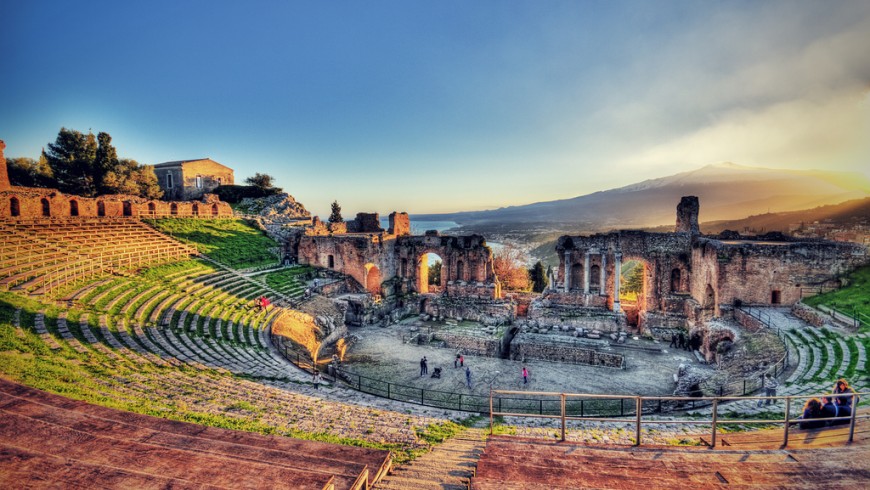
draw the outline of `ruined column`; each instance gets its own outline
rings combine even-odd
[[[700,235],[698,218],[699,212],[699,200],[697,196],[683,196],[677,207],[677,217],[676,221],[675,232],[680,233],[690,233],[693,235]]]
[[[571,255],[570,250],[566,250],[564,258],[565,262],[564,277],[564,292],[569,292],[570,288],[570,270],[571,266],[570,261],[570,257]]]
[[[601,254],[600,275],[599,290],[599,294],[606,295],[606,254],[602,252]]]
[[[5,141],[0,140],[0,191],[6,191],[11,189],[11,186],[7,170],[7,163],[4,155],[4,151],[6,147]]]
[[[589,294],[590,274],[590,252],[586,251],[584,258],[584,281],[583,290],[584,294]]]
[[[620,296],[620,278],[621,264],[622,254],[618,252],[614,254],[615,258],[614,287],[613,312],[620,312],[620,304],[619,300]]]

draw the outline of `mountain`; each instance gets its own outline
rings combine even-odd
[[[465,227],[483,227],[497,225],[527,226],[541,224],[594,229],[647,227],[674,223],[676,206],[681,196],[694,195],[700,198],[700,219],[705,221],[738,219],[752,214],[800,210],[870,196],[870,179],[860,173],[836,172],[816,170],[801,171],[742,166],[732,163],[722,163],[622,187],[567,199],[487,210],[435,215],[415,215],[414,219],[454,221]]]
[[[731,230],[741,232],[753,232],[762,233],[776,231],[787,233],[791,225],[821,221],[837,225],[847,225],[861,222],[870,219],[870,197],[867,198],[847,201],[839,204],[823,206],[806,210],[776,213],[768,213],[752,216],[737,220],[714,221],[701,223],[700,227],[702,232],[706,234],[718,234],[725,230]]]

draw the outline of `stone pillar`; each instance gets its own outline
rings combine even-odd
[[[622,254],[618,252],[614,254],[615,258],[615,262],[614,283],[614,289],[613,312],[620,312],[620,304],[619,300],[620,294],[620,278],[621,264]]]
[[[601,253],[600,275],[599,286],[599,295],[606,295],[606,253]]]
[[[584,281],[583,290],[584,294],[589,294],[590,277],[590,251],[586,251],[584,258]]]
[[[11,190],[11,184],[8,175],[6,160],[4,153],[6,146],[4,141],[0,140],[0,191],[4,191]]]
[[[677,207],[677,217],[676,221],[675,232],[680,233],[690,233],[694,235],[700,234],[699,227],[699,200],[697,196],[683,196]]]
[[[570,250],[566,250],[564,257],[565,264],[564,273],[564,292],[569,292],[570,288],[570,281],[571,265],[570,260],[571,254]]]

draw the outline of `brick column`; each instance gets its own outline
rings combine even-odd
[[[590,251],[586,251],[584,258],[584,281],[583,290],[584,294],[589,294],[590,276],[591,278],[590,269]]]
[[[564,257],[565,262],[564,275],[564,292],[569,292],[570,288],[570,273],[571,269],[570,258],[571,254],[569,250],[566,250]]]
[[[602,252],[601,255],[600,273],[599,292],[600,295],[606,295],[606,254]]]
[[[622,254],[618,252],[614,254],[615,258],[614,287],[613,312],[620,312],[620,304],[619,300],[620,294],[620,275]]]

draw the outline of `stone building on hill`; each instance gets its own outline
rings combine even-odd
[[[213,192],[220,185],[234,185],[234,173],[233,169],[207,158],[200,159],[173,161],[157,164],[153,166],[160,187],[164,192],[164,200],[180,200],[184,201],[202,198],[204,194]]]

